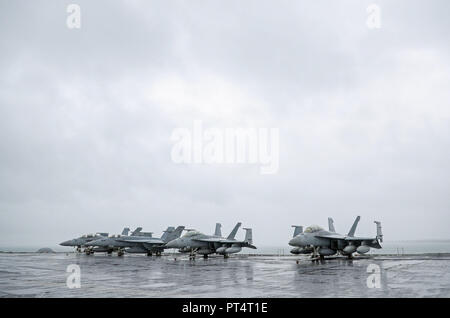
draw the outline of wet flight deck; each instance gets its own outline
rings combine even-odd
[[[0,297],[211,297],[450,297],[450,255],[378,256],[348,260],[344,258],[336,258],[323,261],[312,262],[305,257],[291,256],[256,256],[234,255],[227,259],[222,257],[198,258],[192,261],[184,255],[169,255],[148,257],[143,255],[109,256],[104,254],[92,255],[69,253],[41,254],[29,253],[0,253]],[[67,282],[77,282],[69,277],[72,273],[66,271],[71,264],[77,265],[80,271],[79,280],[81,288],[69,288]]]

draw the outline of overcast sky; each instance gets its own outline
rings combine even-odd
[[[99,231],[118,233],[125,226],[139,226],[158,235],[168,225],[183,225],[212,234],[216,222],[222,222],[224,235],[240,220],[244,227],[253,227],[254,245],[286,245],[292,234],[291,225],[327,224],[327,216],[334,217],[337,231],[346,233],[357,214],[362,216],[357,233],[365,236],[375,234],[374,220],[381,220],[386,240],[413,239],[450,239],[450,110],[449,1],[375,1],[381,9],[381,29],[370,29],[366,26],[368,1],[236,1],[0,1],[0,246],[52,245],[81,234]],[[202,120],[204,127],[263,127],[280,129],[279,171],[271,175],[260,174],[259,165],[201,165],[175,164],[171,159],[171,134],[177,126],[191,128],[194,120]],[[71,2],[81,6],[81,29],[68,29],[66,7]]]

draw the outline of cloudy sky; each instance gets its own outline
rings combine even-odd
[[[450,44],[448,40],[450,1],[375,1],[381,9],[381,29],[367,28],[367,6],[374,1],[249,1],[12,1],[0,0],[0,246],[52,245],[80,234],[99,231],[118,232],[125,226],[140,226],[159,235],[167,225],[181,225],[212,233],[216,222],[222,222],[224,234],[238,221],[254,229],[255,245],[286,245],[292,233],[290,225],[326,224],[327,216],[334,216],[337,231],[347,232],[356,214],[362,217],[357,234],[366,235],[375,234],[374,219],[382,222],[386,240],[415,239],[449,239],[450,209]],[[194,120],[202,120],[204,127],[262,127],[279,129],[279,171],[270,175],[260,174],[259,165],[246,164],[226,165],[175,164],[171,159],[172,133],[178,127],[191,128]],[[75,2],[81,7],[81,29],[68,29],[66,6]]]

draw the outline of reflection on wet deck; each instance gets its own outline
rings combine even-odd
[[[123,257],[102,255],[88,256],[81,254],[34,254],[30,253],[16,254],[0,254],[0,297],[18,297],[22,296],[35,297],[450,297],[450,257],[377,257],[351,260],[343,259],[332,259],[321,262],[312,262],[304,258],[297,264],[298,257],[254,256],[243,256],[235,255],[226,260],[221,257],[211,257],[206,260],[199,258],[191,262],[185,256],[174,260],[174,256],[152,257],[137,255],[127,255]],[[65,271],[69,264],[78,264],[81,270],[81,289],[69,289],[65,283],[69,274]],[[367,271],[369,264],[377,264],[380,269],[380,288],[367,288],[367,278],[371,275]]]

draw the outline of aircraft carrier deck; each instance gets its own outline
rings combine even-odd
[[[141,255],[109,256],[104,254],[92,255],[69,253],[40,254],[32,253],[0,253],[0,297],[265,297],[450,297],[450,254],[380,255],[349,260],[342,258],[328,259],[322,262],[312,262],[305,257],[292,256],[244,255],[234,255],[227,259],[220,257],[211,257],[206,260],[200,257],[191,262],[185,255],[166,255],[159,257],[149,257]],[[70,264],[77,264],[80,269],[80,288],[68,288],[66,281],[71,273],[65,272]],[[377,286],[377,278],[368,278],[372,274],[378,275],[379,281]]]

